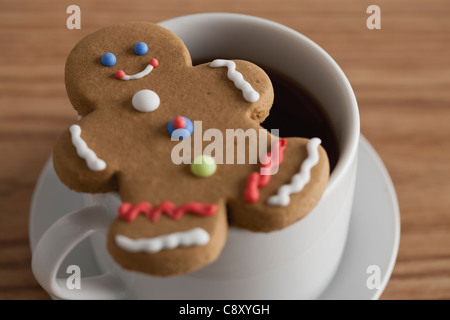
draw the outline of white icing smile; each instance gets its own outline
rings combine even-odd
[[[122,80],[126,80],[139,79],[144,77],[151,73],[153,69],[157,67],[159,63],[156,59],[152,59],[149,64],[145,67],[145,69],[138,73],[131,75],[126,75],[124,71],[122,70],[117,71],[116,76],[118,79]]]
[[[153,66],[149,65],[147,65],[147,67],[142,71],[133,75],[127,75],[125,74],[121,77],[118,79],[124,80],[139,79],[144,77],[151,73],[152,69],[153,71]]]

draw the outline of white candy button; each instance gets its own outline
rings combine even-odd
[[[132,104],[135,109],[141,112],[151,112],[155,110],[159,107],[160,101],[159,97],[154,91],[146,89],[139,91],[135,93],[132,99]]]

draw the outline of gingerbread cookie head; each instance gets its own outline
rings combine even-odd
[[[123,202],[109,230],[108,249],[115,260],[125,268],[162,276],[185,273],[199,268],[215,260],[226,243],[228,225],[257,231],[269,231],[281,229],[301,219],[318,203],[327,183],[329,170],[328,159],[319,139],[287,138],[272,144],[272,136],[259,125],[268,114],[273,101],[273,91],[270,80],[263,70],[249,62],[238,60],[219,60],[193,67],[187,48],[176,35],[160,26],[149,23],[137,22],[108,27],[84,38],[71,52],[66,65],[66,84],[69,98],[82,119],[60,136],[55,145],[53,156],[55,170],[62,181],[74,190],[93,193],[114,191],[118,192]],[[243,163],[236,158],[239,141],[243,141],[246,155],[253,146],[266,146],[268,154],[264,161],[251,162],[249,155]],[[207,133],[210,128],[220,133],[226,142],[215,141],[214,154],[206,154],[212,139]],[[189,152],[179,148],[182,143],[192,147]],[[173,160],[179,155],[188,162]],[[200,154],[195,152],[200,143]]]
[[[83,115],[95,110],[119,107],[119,101],[129,100],[128,90],[135,90],[142,83],[158,77],[151,72],[157,68],[162,69],[158,74],[174,74],[191,63],[189,53],[181,40],[167,30],[159,26],[146,23],[126,23],[102,29],[86,37],[73,48],[66,62],[65,79],[68,96],[78,113]],[[142,79],[138,82],[129,81],[125,79]],[[117,81],[118,77],[125,81]],[[164,38],[164,42],[159,41]]]

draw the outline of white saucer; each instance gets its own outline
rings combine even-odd
[[[389,175],[385,167],[376,152],[365,138],[361,137],[359,152],[358,167],[355,194],[348,237],[341,263],[333,280],[319,299],[378,299],[386,286],[388,282],[394,266],[398,251],[400,235],[400,217],[396,193]],[[29,235],[32,250],[40,237],[50,225],[64,214],[83,207],[82,194],[71,191],[60,182],[53,169],[51,159],[46,164],[41,174],[35,189],[30,212]],[[61,278],[69,265],[74,264],[78,265],[83,272],[83,276],[92,276],[100,273],[89,241],[86,239],[73,250],[65,260],[60,270]],[[380,273],[380,282],[378,288],[369,289],[367,285],[368,278],[375,273],[367,268],[372,265],[378,266]]]

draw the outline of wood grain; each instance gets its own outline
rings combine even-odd
[[[0,149],[0,299],[48,299],[48,295],[38,285],[31,274],[28,235],[28,215],[32,193],[38,176],[51,151],[54,140],[61,131],[73,122],[75,115],[66,96],[63,75],[65,59],[73,45],[84,36],[104,26],[123,21],[136,20],[159,21],[173,17],[192,13],[225,11],[255,15],[282,23],[307,35],[331,54],[346,73],[355,91],[360,107],[362,133],[369,139],[384,161],[391,175],[397,191],[401,210],[402,232],[398,261],[382,299],[450,299],[450,138],[450,18],[450,4],[447,0],[379,1],[375,3],[362,1],[238,0],[155,0],[101,1],[2,0],[0,4]],[[368,30],[366,26],[366,8],[371,4],[378,4],[382,11],[382,30]],[[82,30],[67,30],[66,25],[66,8],[71,4],[79,5],[82,12]]]

